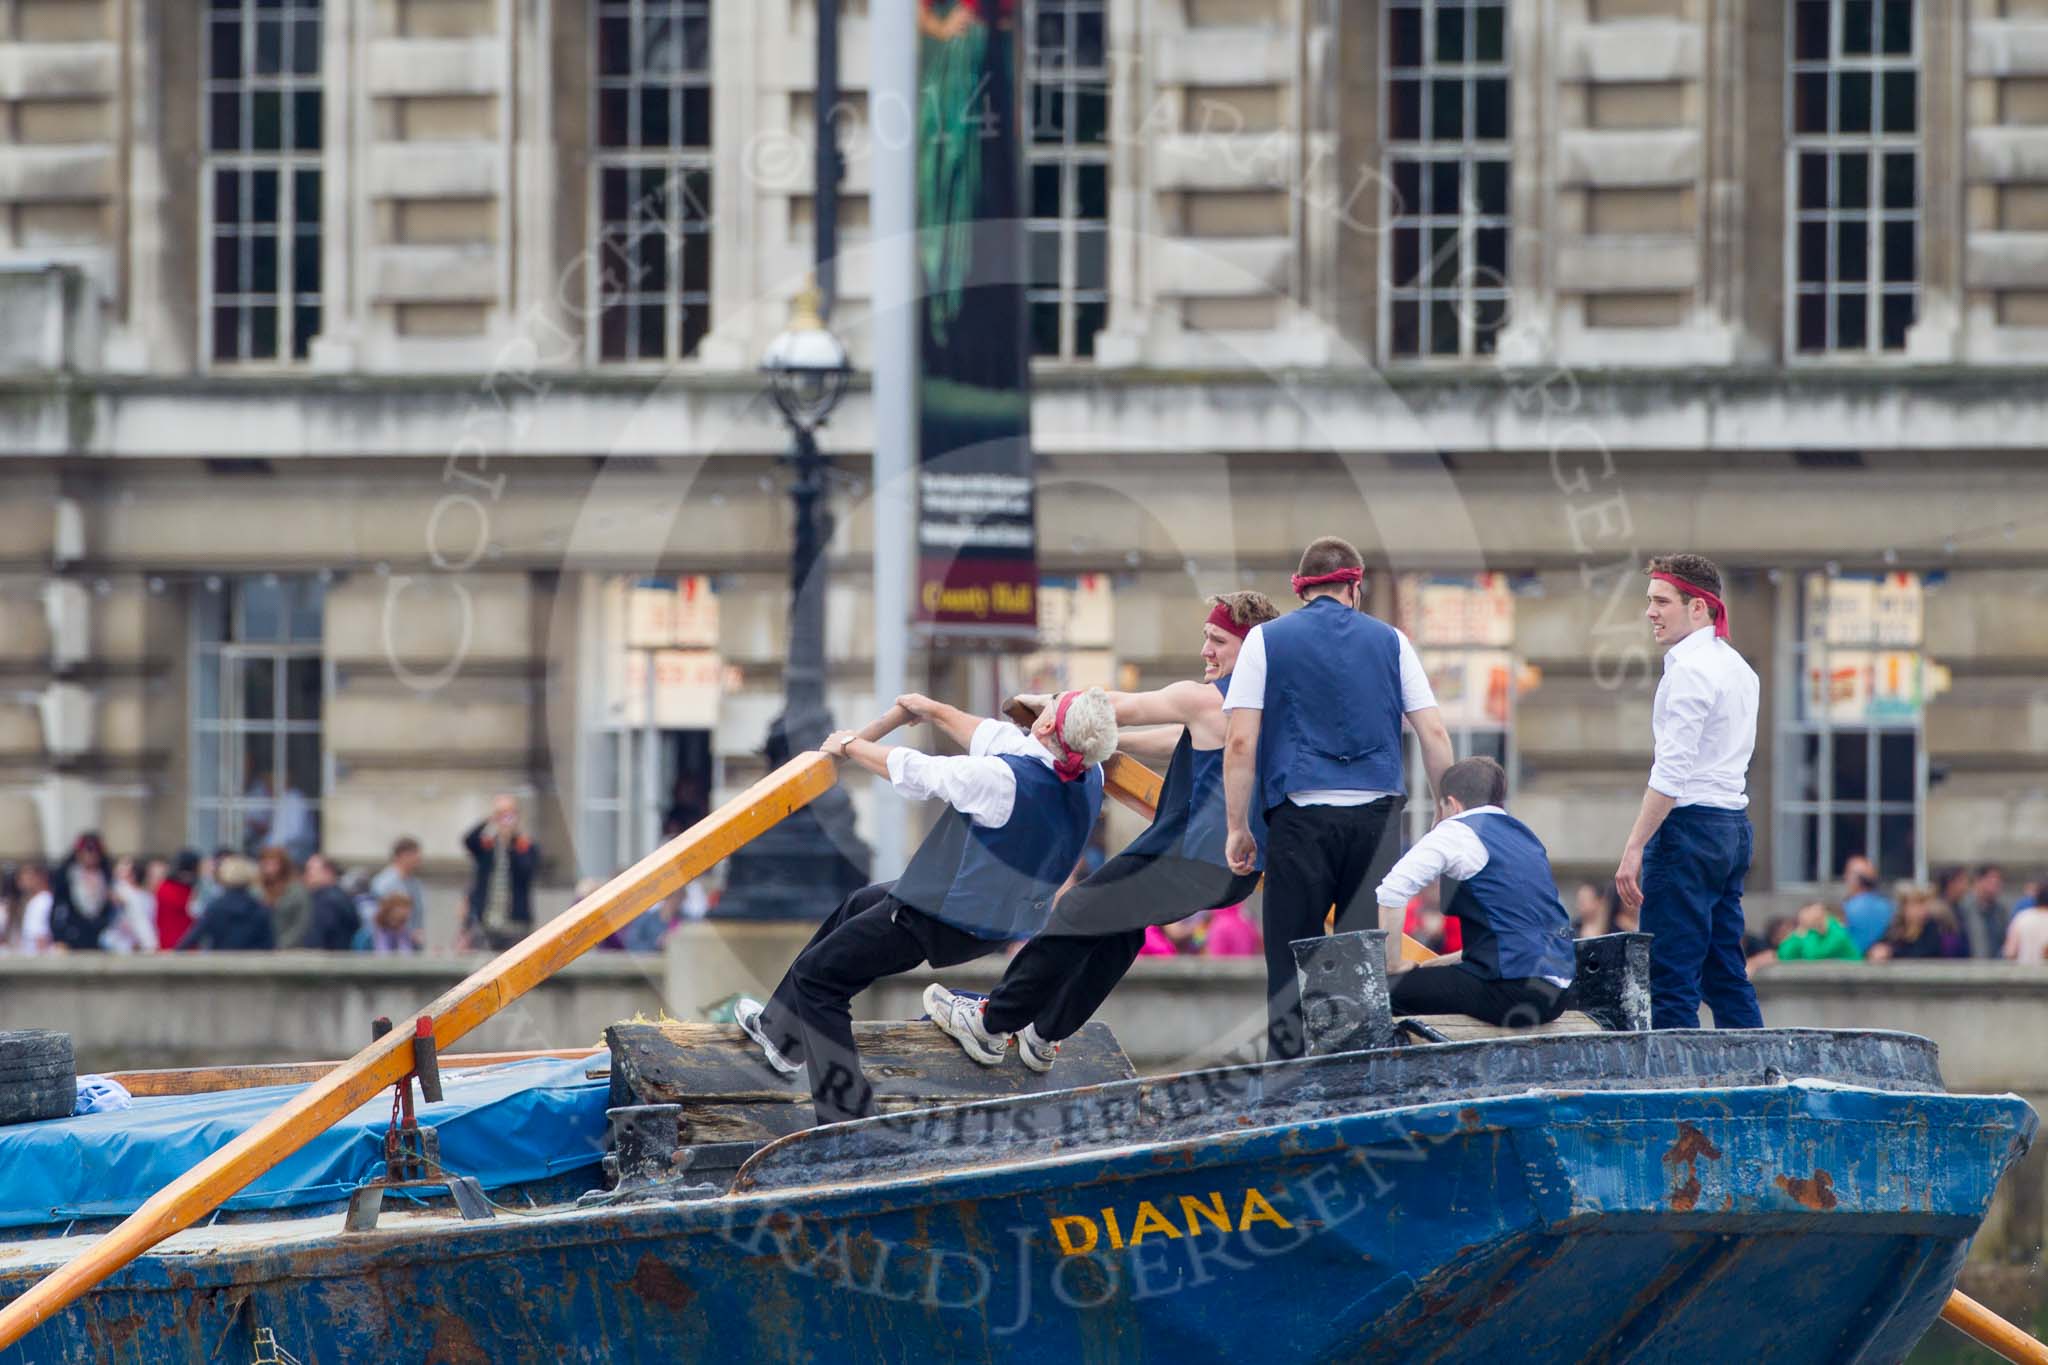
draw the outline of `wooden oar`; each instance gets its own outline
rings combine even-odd
[[[816,751],[801,754],[559,916],[539,928],[426,1007],[437,1048],[445,1048],[558,970],[753,838],[831,787],[837,779],[834,760]],[[198,1220],[311,1139],[413,1071],[413,1028],[401,1024],[156,1194],[97,1242],[0,1310],[0,1347],[7,1347],[152,1246]]]
[[[135,1097],[183,1096],[271,1086],[311,1083],[350,1063],[346,1059],[293,1063],[275,1063],[194,1068],[158,1069],[104,1073]],[[438,1058],[442,1073],[536,1059],[569,1059],[594,1057],[607,1051],[602,1047],[573,1048],[445,1055]]]

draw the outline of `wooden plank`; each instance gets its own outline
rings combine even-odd
[[[345,1059],[296,1063],[279,1063],[200,1068],[160,1069],[107,1073],[108,1078],[122,1085],[131,1095],[152,1097],[213,1093],[274,1085],[310,1083],[349,1063]],[[439,1058],[442,1072],[543,1058],[570,1059],[601,1055],[603,1048],[566,1049],[454,1054]]]
[[[1467,1041],[1481,1039],[1592,1032],[1602,1032],[1598,1023],[1580,1011],[1567,1010],[1554,1021],[1526,1026],[1493,1025],[1464,1014],[1441,1014],[1408,1016],[1434,1028],[1452,1041]]]
[[[837,778],[833,759],[809,751],[793,758],[724,806],[504,952],[426,1007],[437,1047],[445,1048],[643,912],[647,905],[679,890],[742,845],[831,787]],[[198,1220],[319,1133],[412,1071],[413,1019],[404,1019],[392,1030],[145,1202],[134,1214],[0,1311],[0,1348],[10,1345],[156,1243]]]

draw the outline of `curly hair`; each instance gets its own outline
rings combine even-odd
[[[1280,611],[1263,593],[1248,590],[1214,595],[1207,598],[1204,604],[1211,608],[1222,606],[1226,608],[1232,621],[1237,625],[1249,628],[1278,618]]]
[[[1066,713],[1060,736],[1069,750],[1080,755],[1088,764],[1101,764],[1116,750],[1118,730],[1114,708],[1101,687],[1091,687],[1075,696]]]
[[[1722,596],[1722,579],[1717,565],[1711,560],[1698,554],[1679,553],[1652,557],[1643,570],[1646,575],[1661,573],[1668,574],[1687,584],[1695,585],[1716,597]],[[1695,594],[1685,593],[1683,586],[1678,586],[1683,599],[1690,601]]]

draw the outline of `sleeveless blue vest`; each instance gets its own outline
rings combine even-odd
[[[1463,817],[1463,822],[1477,835],[1488,854],[1488,863],[1476,876],[1458,884],[1444,905],[1445,913],[1460,916],[1463,930],[1463,961],[1484,978],[1513,980],[1541,976],[1571,981],[1576,967],[1569,917],[1557,895],[1554,876],[1542,843],[1525,825],[1505,813],[1485,812]]]
[[[1042,929],[1052,909],[1054,895],[1077,863],[1100,810],[1104,780],[1098,765],[1073,782],[1061,782],[1048,765],[1033,759],[1006,754],[997,756],[1010,768],[1017,782],[1011,817],[1000,829],[980,826],[950,806],[894,885],[892,894],[904,903],[967,933],[998,941],[1031,937]]]
[[[1352,610],[1334,597],[1319,597],[1294,612],[1262,625],[1267,671],[1258,758],[1259,802],[1266,811],[1280,804],[1290,792],[1328,790],[1403,792],[1403,714],[1398,633],[1384,622]]]
[[[1184,730],[1162,781],[1161,795],[1153,823],[1126,847],[1124,853],[1145,856],[1173,856],[1226,867],[1227,814],[1223,784],[1223,749],[1194,750],[1190,732]],[[1260,849],[1255,867],[1263,870],[1264,814],[1255,798],[1249,822]],[[1214,681],[1214,686],[1227,697],[1228,675]]]

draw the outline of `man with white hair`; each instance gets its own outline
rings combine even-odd
[[[866,732],[840,731],[826,739],[822,751],[855,762],[912,799],[943,798],[950,806],[895,882],[870,885],[849,895],[797,956],[766,1004],[742,998],[735,1019],[777,1071],[789,1076],[807,1067],[814,1106],[821,1124],[875,1113],[874,1095],[861,1070],[851,1027],[851,1000],[876,981],[926,964],[941,969],[981,957],[1040,932],[1099,815],[1103,787],[1100,765],[1117,747],[1116,713],[1101,688],[1060,694],[1027,733],[1001,718],[981,718],[912,693]],[[930,721],[968,753],[940,757],[870,740],[912,720]]]

